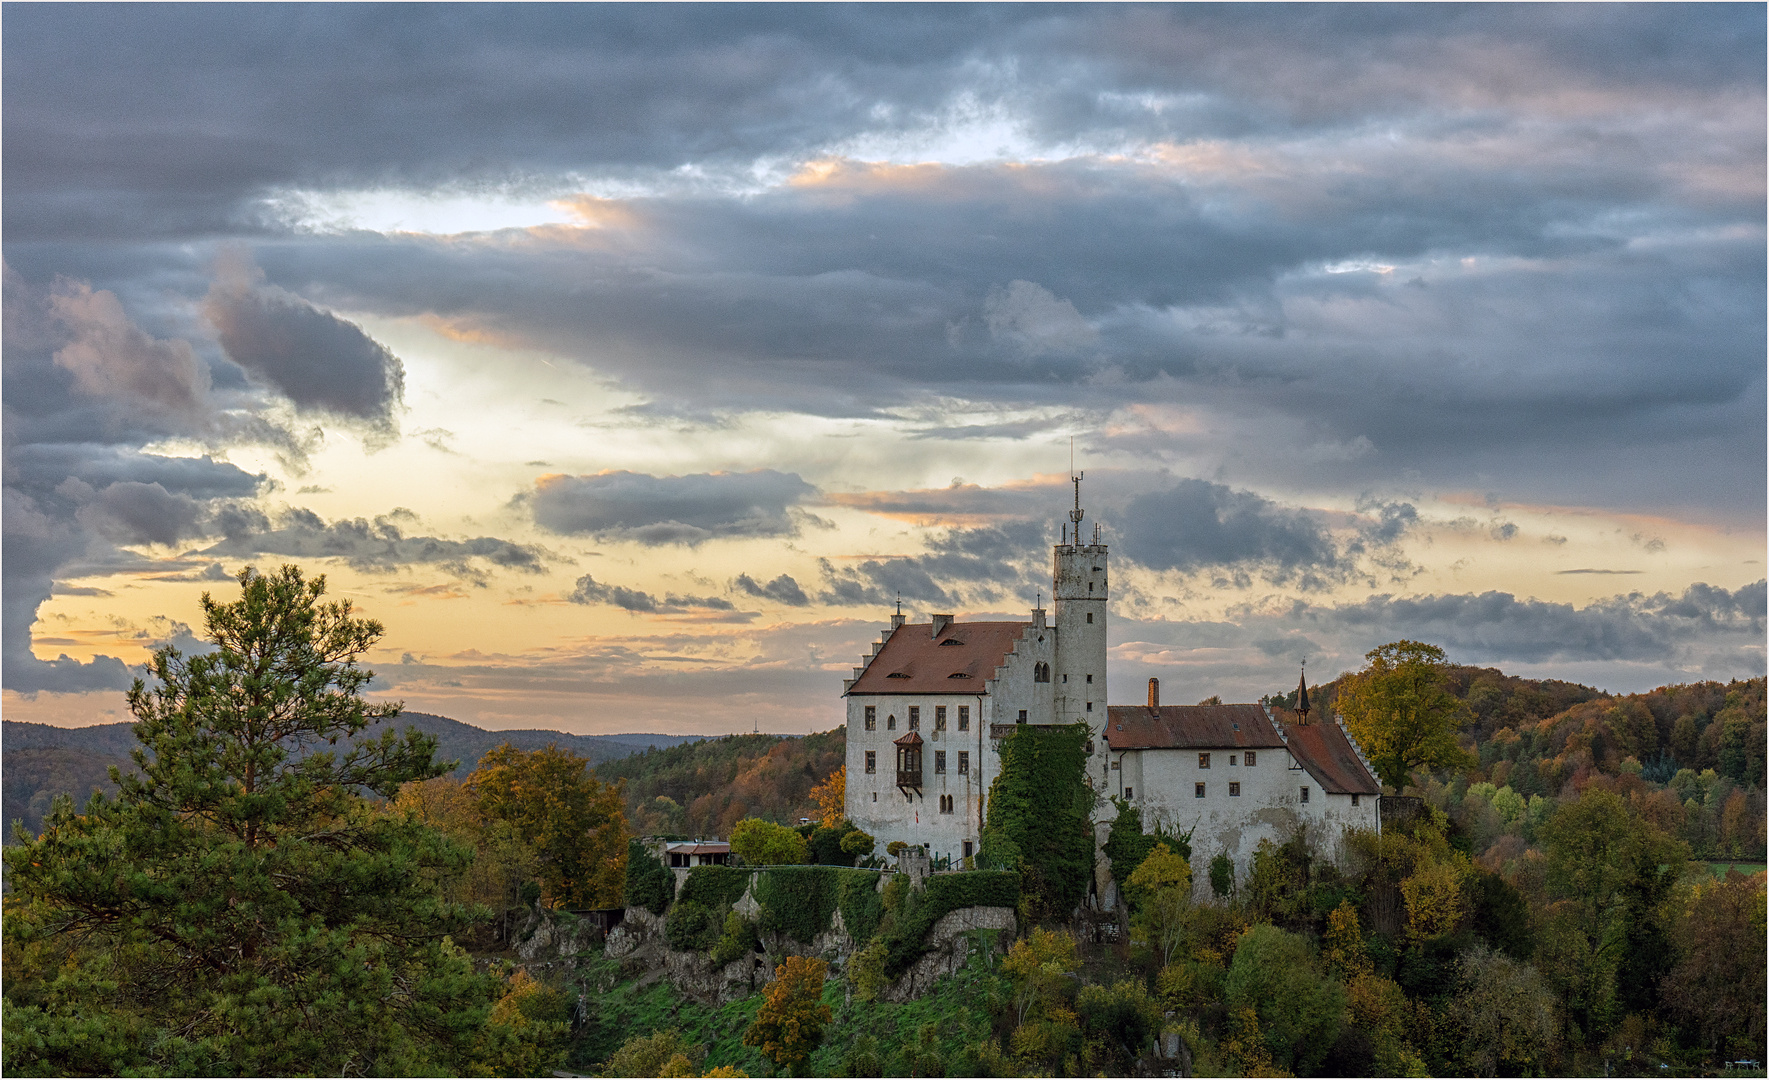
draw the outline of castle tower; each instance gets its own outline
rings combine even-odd
[[[1106,615],[1108,580],[1107,546],[1100,542],[1096,524],[1090,542],[1084,542],[1079,490],[1082,473],[1070,477],[1075,487],[1075,506],[1063,531],[1063,542],[1054,547],[1053,600],[1056,642],[1053,678],[1055,718],[1058,723],[1088,722],[1095,738],[1096,752],[1103,753],[1107,702],[1107,656]]]

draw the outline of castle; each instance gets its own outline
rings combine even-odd
[[[927,623],[908,623],[900,610],[843,687],[847,706],[846,813],[882,847],[893,839],[923,846],[934,856],[961,860],[975,855],[986,816],[987,790],[1000,770],[999,741],[1019,725],[1088,724],[1088,782],[1095,790],[1100,839],[1114,812],[1109,797],[1139,808],[1146,828],[1191,833],[1195,861],[1226,852],[1243,876],[1260,838],[1282,841],[1300,825],[1322,825],[1315,835],[1332,842],[1344,826],[1376,827],[1378,784],[1354,742],[1339,724],[1309,723],[1305,688],[1294,720],[1261,705],[1161,706],[1156,681],[1150,680],[1148,705],[1108,707],[1106,622],[1109,579],[1108,551],[1095,524],[1090,542],[1083,542],[1080,475],[1076,475],[1074,507],[1053,552],[1052,618],[1035,606],[1028,621],[961,622],[939,613]],[[1094,896],[1109,905],[1114,891],[1103,861]],[[1206,891],[1205,874],[1196,873],[1195,884]]]

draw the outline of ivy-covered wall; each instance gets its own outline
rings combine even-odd
[[[956,910],[974,906],[1016,907],[1021,899],[1020,874],[1003,871],[976,871],[964,873],[936,875],[928,879],[924,891],[903,890],[895,897],[896,905],[880,935],[887,947],[885,971],[889,978],[898,978],[922,955],[927,936],[939,919]]]
[[[1001,770],[991,786],[980,864],[1019,871],[1030,914],[1038,918],[1066,918],[1084,899],[1092,877],[1094,845],[1091,821],[1093,793],[1085,778],[1089,732],[1086,724],[1064,725],[1020,725],[1000,744]]]

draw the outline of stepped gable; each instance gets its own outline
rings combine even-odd
[[[1321,785],[1326,792],[1333,794],[1380,795],[1381,787],[1365,767],[1345,733],[1335,724],[1285,724],[1289,752]]]
[[[906,624],[897,628],[849,689],[848,694],[980,694],[1031,624],[1027,622],[954,622],[946,622],[935,636],[933,623]]]
[[[1170,706],[1112,706],[1107,709],[1106,742],[1113,751],[1159,749],[1282,748],[1285,744],[1263,707],[1257,704],[1232,704],[1226,705]]]

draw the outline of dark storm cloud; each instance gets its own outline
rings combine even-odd
[[[1040,136],[1056,142],[1106,131],[1148,137],[1240,135],[1359,122],[1373,114],[1548,100],[1567,91],[1707,91],[1761,78],[1762,11],[1710,6],[1623,9],[1065,8],[719,7],[458,7],[36,8],[13,15],[5,43],[9,188],[30,195],[25,205],[9,198],[6,227],[183,235],[251,227],[245,196],[288,184],[450,180],[501,182],[574,168],[652,169],[807,152],[860,131],[914,130],[951,111],[956,96],[1012,101]]]
[[[577,579],[573,591],[566,599],[575,604],[609,604],[634,613],[671,614],[685,613],[697,610],[735,612],[735,605],[729,601],[717,596],[699,597],[668,593],[661,599],[647,592],[598,582],[589,574]]]
[[[404,371],[399,358],[356,326],[282,289],[262,283],[258,270],[232,257],[208,296],[204,309],[228,358],[253,376],[275,388],[299,408],[388,427],[403,395]]]
[[[7,253],[47,273],[89,263],[130,284],[155,271],[185,281],[209,238],[250,235],[272,279],[318,304],[395,315],[431,314],[493,338],[580,358],[676,409],[764,408],[874,417],[930,397],[1069,405],[1101,413],[1131,402],[1181,402],[1236,418],[1237,462],[1249,481],[1377,487],[1407,469],[1433,484],[1499,476],[1511,497],[1728,508],[1760,508],[1764,13],[1752,6],[1673,7],[667,7],[141,9],[30,7],[10,18],[5,46]],[[291,237],[266,214],[270,195],[384,188],[570,196],[580,179],[637,192],[605,228],[500,245],[371,235]],[[1040,161],[956,168],[828,163],[789,184],[731,199],[720,186],[824,156],[925,156],[915,138],[958,138],[977,117],[999,117]],[[1111,447],[1160,460],[1175,438],[1113,434]],[[167,238],[124,254],[62,241],[83,236]],[[934,423],[941,438],[1000,437],[1001,429]]]
[[[1631,593],[1577,608],[1573,605],[1518,598],[1506,592],[1416,597],[1373,597],[1359,603],[1305,610],[1301,618],[1305,624],[1343,631],[1365,631],[1387,640],[1408,638],[1440,644],[1465,662],[1628,661],[1661,661],[1697,648],[1760,646],[1765,632],[1769,593],[1763,580],[1732,591],[1699,583],[1679,595]]]
[[[262,554],[300,558],[339,558],[356,569],[385,572],[416,565],[436,565],[453,574],[483,583],[486,574],[473,560],[498,568],[537,573],[543,569],[546,553],[539,548],[493,537],[476,537],[458,540],[406,533],[406,529],[417,519],[408,511],[398,511],[369,520],[361,518],[326,521],[307,509],[291,508],[274,523],[257,508],[243,507],[231,515],[217,515],[213,530],[226,534],[223,540],[202,550],[203,555],[242,559]]]
[[[901,599],[919,603],[948,606],[988,604],[1003,601],[1024,602],[1034,587],[1045,582],[1048,537],[1041,523],[1023,522],[976,529],[953,529],[928,539],[926,554],[866,559],[839,565],[828,559],[819,560],[827,588],[818,600],[824,604],[882,606]]]
[[[788,606],[799,607],[808,606],[812,601],[793,577],[782,574],[763,584],[756,581],[747,574],[740,574],[734,581],[735,587],[752,596],[768,599]]]
[[[660,476],[619,471],[580,476],[550,475],[538,479],[534,491],[519,497],[529,505],[537,524],[551,531],[633,541],[650,546],[672,544],[694,545],[713,539],[766,537],[796,534],[799,524],[792,509],[817,490],[795,475],[766,469],[748,472]]]
[[[1276,581],[1325,576],[1338,577],[1346,567],[1344,557],[1326,529],[1308,512],[1282,506],[1254,493],[1196,479],[1182,479],[1168,490],[1140,495],[1130,500],[1117,531],[1122,538],[1125,557],[1154,569],[1189,571],[1222,567],[1256,567]]]

